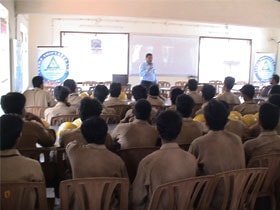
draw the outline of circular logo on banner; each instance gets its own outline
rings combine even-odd
[[[39,57],[38,61],[38,65],[39,75],[43,77],[45,79],[44,80],[56,83],[60,83],[62,82],[68,77],[69,73],[69,61],[67,57],[62,53],[57,51],[47,51]]]
[[[255,65],[254,70],[255,75],[260,82],[268,82],[271,78],[274,73],[275,69],[275,62],[273,58],[269,56],[261,56],[257,61]]]

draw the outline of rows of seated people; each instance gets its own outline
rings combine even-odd
[[[200,94],[197,90],[199,84],[193,79],[189,80],[187,86],[187,92],[179,88],[172,89],[170,94],[171,106],[164,111],[157,110],[157,106],[164,106],[165,99],[160,95],[159,87],[155,85],[151,86],[149,90],[139,85],[133,87],[132,94],[135,101],[131,102],[133,108],[127,111],[124,118],[110,133],[108,129],[108,125],[100,116],[105,113],[114,113],[113,105],[128,104],[119,98],[121,91],[121,85],[116,83],[112,84],[109,91],[105,85],[97,85],[94,91],[94,98],[89,97],[81,98],[76,91],[76,84],[74,80],[66,80],[63,85],[55,87],[54,92],[55,101],[51,95],[43,90],[43,78],[34,76],[33,81],[34,90],[27,90],[24,94],[12,92],[1,97],[1,106],[5,113],[1,118],[1,181],[45,181],[39,162],[22,156],[17,149],[36,148],[37,143],[44,147],[49,147],[54,145],[57,139],[55,131],[47,127],[39,117],[25,111],[25,107],[35,106],[48,107],[45,111],[45,119],[50,123],[52,117],[61,115],[74,114],[79,114],[81,125],[75,129],[62,131],[58,139],[60,146],[65,147],[72,171],[72,178],[99,177],[128,177],[126,166],[122,159],[116,154],[110,151],[111,146],[116,143],[123,149],[160,146],[159,150],[149,155],[140,162],[136,176],[131,187],[131,205],[133,209],[146,209],[153,192],[157,186],[168,182],[191,177],[215,174],[220,172],[245,168],[249,160],[259,155],[280,153],[279,118],[280,96],[280,89],[278,85],[270,86],[268,101],[260,105],[253,100],[255,93],[255,87],[249,84],[243,86],[240,91],[245,103],[240,104],[239,98],[231,92],[235,82],[233,77],[225,77],[223,93],[216,97],[216,89],[212,86],[205,83]],[[242,121],[242,115],[249,115],[258,113],[258,121],[246,124],[246,118]],[[195,112],[195,116],[202,116],[203,120],[196,120],[192,118],[195,104],[202,104],[201,108]],[[221,195],[217,192],[215,201],[212,205],[212,209],[218,209]],[[181,149],[180,144],[190,144],[188,152]],[[236,112],[231,113],[229,105],[236,104],[232,109]],[[25,209],[32,209],[30,202]],[[249,141],[247,137],[255,137]]]

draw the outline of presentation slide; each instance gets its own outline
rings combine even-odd
[[[130,37],[130,75],[139,75],[139,67],[141,63],[145,61],[145,57],[146,53],[152,53],[154,58],[154,65],[156,69],[158,75],[190,76],[197,76],[198,68],[198,59],[199,37],[177,37],[167,36],[145,35],[140,35],[132,34]]]
[[[47,81],[57,83],[58,83],[67,78],[74,78],[77,82],[82,81],[96,81],[100,82],[105,81],[112,81],[112,74],[127,74],[128,70],[128,34],[112,34],[90,33],[63,32],[61,39],[63,48],[55,47],[38,47],[38,68],[39,74],[43,75]]]

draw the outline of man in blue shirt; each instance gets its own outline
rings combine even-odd
[[[146,61],[140,65],[139,69],[140,71],[141,85],[145,87],[148,90],[152,85],[156,84],[156,77],[155,68],[154,68],[152,60],[153,60],[153,55],[151,53],[147,53],[146,56]]]

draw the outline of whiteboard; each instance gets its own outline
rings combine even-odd
[[[167,36],[145,35],[132,34],[130,37],[130,56],[129,75],[139,75],[139,67],[141,63],[145,61],[145,55],[152,52],[154,60],[154,66],[155,66],[157,75],[163,75],[186,76],[197,76],[198,72],[198,61],[199,37],[185,37]]]

